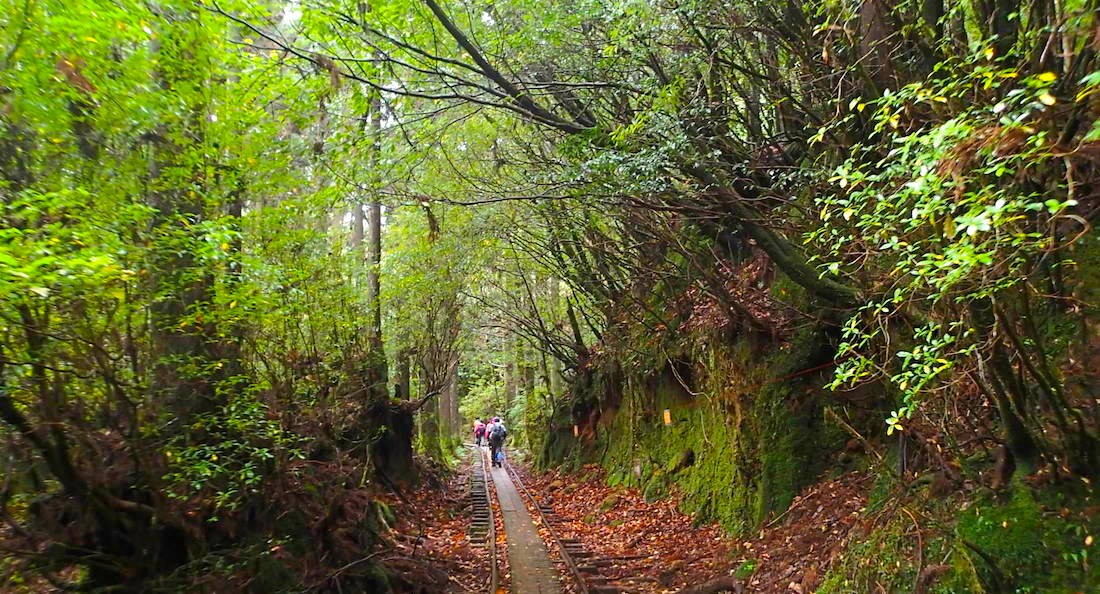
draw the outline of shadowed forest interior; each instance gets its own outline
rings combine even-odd
[[[1100,239],[1100,4],[1095,0],[0,0],[0,592],[502,593],[1100,593],[1094,538],[1100,528]],[[503,458],[499,467],[473,428],[498,416],[505,428]]]

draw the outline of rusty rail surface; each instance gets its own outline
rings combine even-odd
[[[496,594],[499,584],[499,574],[495,524],[495,520],[488,482],[490,480],[487,471],[485,454],[480,448],[468,443],[468,445],[475,454],[471,457],[475,460],[471,466],[469,497],[472,517],[468,533],[468,537],[472,544],[484,546],[488,551],[490,562],[490,577],[487,592],[491,594]]]

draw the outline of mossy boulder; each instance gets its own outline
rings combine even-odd
[[[652,503],[665,497],[668,493],[667,486],[663,480],[651,480],[645,487],[643,491],[644,500],[649,503]]]
[[[605,498],[598,506],[598,511],[601,515],[613,509],[621,502],[621,496],[617,493],[612,493]]]
[[[1016,482],[1007,495],[967,501],[925,499],[924,513],[939,519],[921,527],[926,530],[937,524],[947,529],[935,537],[933,531],[919,552],[911,535],[913,523],[909,517],[899,516],[879,526],[848,548],[817,590],[818,594],[852,594],[873,591],[882,586],[888,592],[911,592],[921,572],[933,565],[939,566],[924,586],[926,591],[938,594],[991,594],[995,592],[1063,594],[1100,591],[1100,571],[1088,563],[1087,536],[1100,532],[1100,525],[1078,509],[1092,497],[1045,491],[1050,500],[1041,500],[1030,487]],[[920,559],[926,560],[921,568],[916,565]]]

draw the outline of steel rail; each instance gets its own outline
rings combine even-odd
[[[471,471],[479,475],[482,483],[482,490],[481,494],[488,509],[489,515],[486,533],[486,544],[489,553],[490,567],[490,577],[487,592],[491,594],[496,594],[499,587],[499,572],[496,533],[496,524],[497,514],[494,509],[493,502],[489,486],[490,474],[487,470],[485,453],[478,447],[472,444],[467,444],[475,454],[474,458],[476,461]],[[473,486],[477,482],[472,474],[471,479],[471,496]]]
[[[569,569],[577,589],[578,594],[589,594],[589,590],[583,575],[580,571],[576,562],[569,553],[557,532],[547,519],[538,500],[534,498],[510,463],[506,460],[504,464],[514,483],[518,486],[519,490],[535,509],[543,525],[556,544],[563,561]]]
[[[483,478],[486,499],[489,503],[490,517],[488,536],[490,543],[490,554],[491,572],[489,594],[497,594],[499,587],[499,573],[497,549],[496,528],[496,524],[497,514],[493,505],[493,499],[489,487],[489,482],[491,479],[490,473],[485,464],[485,453],[480,447],[476,447],[481,457],[481,470]],[[501,518],[502,522],[503,527],[503,518]]]

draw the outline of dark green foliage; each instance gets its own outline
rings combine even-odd
[[[921,506],[923,516],[910,516],[894,503],[875,513],[880,520],[870,533],[854,542],[824,580],[819,592],[830,594],[854,594],[883,585],[891,592],[908,592],[916,581],[919,570],[935,564],[944,566],[926,586],[938,594],[1049,593],[1068,594],[1094,591],[1100,584],[1100,574],[1089,561],[1093,541],[1087,537],[1100,529],[1100,524],[1087,508],[1091,498],[1077,488],[1058,489],[1064,493],[1037,491],[1018,483],[1008,493],[994,499],[981,497],[969,502],[961,498],[933,499]],[[920,529],[924,548],[920,552],[913,534]],[[917,559],[923,560],[924,566],[916,566]]]
[[[986,592],[994,592],[999,585],[1003,591],[1020,592],[1088,592],[1100,587],[1100,572],[1091,561],[1092,542],[1086,543],[1087,537],[1100,532],[1100,522],[1095,517],[1089,518],[1082,502],[1094,501],[1093,497],[1080,498],[1083,492],[1071,486],[1052,492],[1035,492],[1028,486],[1020,484],[1013,486],[1005,501],[980,500],[960,516],[956,530],[956,563],[962,566],[960,574],[967,575],[965,568],[968,564]],[[944,592],[950,591],[950,580],[946,580]]]
[[[74,589],[385,590],[410,586],[372,562],[307,585],[295,568],[336,569],[369,555],[394,517],[368,494],[417,481],[412,447],[445,464],[474,416],[504,415],[515,444],[537,451],[539,465],[603,463],[612,482],[642,488],[647,500],[677,494],[694,517],[744,534],[782,512],[804,486],[857,465],[879,475],[868,505],[872,530],[829,575],[824,591],[909,591],[934,558],[950,568],[936,586],[945,591],[1090,590],[1089,521],[1077,513],[1092,501],[1065,484],[1100,480],[1098,204],[1100,136],[1097,0],[741,1],[537,3],[526,0],[356,3],[0,0],[5,22],[0,34],[0,424],[11,436],[2,446],[5,550],[26,552],[1,569],[75,576]],[[954,504],[920,500],[933,476]]]

